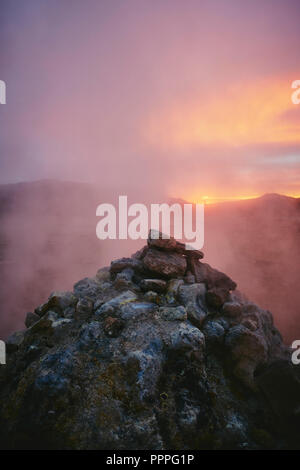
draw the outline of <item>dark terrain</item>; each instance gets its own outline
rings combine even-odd
[[[175,241],[149,238],[147,245],[129,258],[113,260],[109,268],[99,269],[95,276],[78,281],[71,292],[55,292],[42,304],[26,316],[26,329],[14,333],[7,341],[7,364],[0,367],[0,448],[5,449],[148,449],[154,450],[175,449],[227,449],[244,450],[267,449],[299,449],[300,368],[291,363],[291,351],[283,344],[281,336],[273,323],[272,314],[245,298],[236,288],[236,283],[228,276],[202,261],[203,255],[200,251],[186,251],[183,244]]]

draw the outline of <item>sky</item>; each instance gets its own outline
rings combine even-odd
[[[188,0],[102,0],[0,0],[0,79],[5,81],[7,89],[6,104],[0,106],[0,183],[49,179],[90,182],[120,194],[130,188],[141,194],[164,194],[196,202],[246,198],[274,192],[300,197],[300,105],[291,103],[292,82],[300,78],[300,2],[288,0],[248,0]]]

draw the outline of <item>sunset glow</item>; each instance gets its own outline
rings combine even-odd
[[[225,91],[219,87],[211,91],[209,95],[199,93],[199,96],[195,96],[175,105],[171,105],[170,109],[158,110],[150,118],[147,128],[147,136],[151,142],[159,147],[184,150],[198,145],[229,146],[270,143],[300,144],[300,115],[295,122],[289,122],[285,115],[291,108],[291,93],[289,79],[280,81],[264,81],[260,83],[251,83],[241,84],[227,88]]]

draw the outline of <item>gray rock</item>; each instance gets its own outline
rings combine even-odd
[[[95,278],[87,278],[87,277],[81,280],[74,285],[74,294],[79,298],[87,297],[93,300],[95,300],[101,293],[103,289],[103,282],[101,281],[95,276]]]
[[[183,306],[179,306],[177,307],[161,307],[159,310],[159,314],[164,320],[173,321],[183,321],[187,320],[187,314],[186,310]]]
[[[153,312],[158,308],[156,304],[148,302],[132,302],[121,306],[121,318],[125,320],[132,319],[134,319],[144,314],[149,314]]]
[[[134,275],[134,270],[131,268],[126,268],[117,274],[116,279],[117,280],[121,280],[121,279],[125,280],[129,282],[131,282]]]
[[[97,309],[95,313],[97,315],[108,314],[112,314],[116,310],[129,303],[137,300],[137,295],[133,292],[129,290],[128,290],[117,296],[106,302]]]
[[[186,305],[187,316],[189,320],[192,324],[198,328],[201,328],[204,320],[205,320],[207,314],[206,313],[196,302],[188,302],[187,307]]]
[[[173,349],[184,351],[190,351],[192,350],[197,351],[202,354],[204,354],[205,346],[205,338],[202,332],[197,328],[187,322],[180,322],[178,327],[173,329],[170,333],[169,340],[169,346]]]
[[[193,284],[185,285],[180,285],[178,293],[180,302],[182,302],[184,306],[191,302],[194,303],[199,303],[199,305],[203,306],[205,302],[205,300],[206,288],[204,283],[197,283]]]
[[[130,367],[132,367],[132,361],[136,362],[137,368],[137,385],[139,389],[139,399],[144,400],[155,395],[158,380],[162,372],[163,357],[162,352],[162,343],[158,340],[154,342],[150,342],[143,350],[137,350],[130,352],[127,359]]]

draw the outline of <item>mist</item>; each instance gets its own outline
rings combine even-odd
[[[259,197],[267,192],[300,197],[300,109],[291,102],[291,83],[298,78],[299,48],[299,2],[293,0],[241,2],[234,0],[208,1],[148,1],[42,0],[3,0],[1,4],[0,39],[3,50],[0,59],[0,79],[6,83],[6,104],[0,106],[1,260],[1,288],[0,335],[5,336],[17,328],[23,328],[25,314],[47,298],[53,290],[70,289],[79,278],[94,275],[99,267],[109,264],[112,258],[129,255],[140,247],[144,242],[98,240],[95,233],[97,205],[104,202],[113,203],[124,193],[132,203],[155,203],[179,198],[193,202],[221,202],[218,206],[207,205],[205,220],[205,260],[235,278],[242,291],[274,313],[276,322],[288,341],[297,332],[297,311],[300,301],[294,285],[299,274],[299,214],[297,199],[251,203],[240,199]]]

